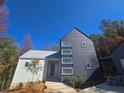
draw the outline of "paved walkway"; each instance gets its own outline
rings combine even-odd
[[[80,91],[79,93],[124,93],[124,87],[120,86],[110,86],[105,83],[92,87],[81,90]]]
[[[74,89],[62,83],[58,82],[46,82],[47,89],[45,91],[49,93],[77,93]]]

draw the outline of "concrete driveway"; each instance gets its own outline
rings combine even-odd
[[[77,93],[76,90],[62,83],[58,82],[52,82],[48,81],[44,84],[47,86],[47,90],[46,88],[45,93]]]
[[[111,86],[110,86],[105,83],[102,84],[88,88],[82,90],[81,89],[79,93],[124,93],[124,87],[120,86],[113,86],[115,85]]]

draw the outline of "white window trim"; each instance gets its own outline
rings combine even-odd
[[[26,60],[25,65],[26,68],[31,62],[27,62]]]
[[[87,70],[91,70],[92,68],[91,62],[86,61],[85,64]],[[87,63],[88,65],[90,62],[90,67],[87,67]]]
[[[86,44],[87,43],[83,41],[82,40],[81,45],[83,48],[86,47],[87,47]],[[85,44],[85,45],[82,44],[86,43]]]
[[[72,45],[70,41],[62,41],[61,44],[62,47],[71,47]],[[69,42],[70,44],[71,45],[66,45],[62,44],[65,42]]]
[[[62,67],[62,75],[73,75],[73,67]],[[72,69],[72,73],[64,73],[63,70],[66,69]]]
[[[72,57],[63,57],[61,58],[62,64],[73,64],[73,62]],[[71,62],[65,63],[67,62],[65,62],[62,60],[66,58],[71,59]]]
[[[63,55],[71,55],[72,54],[72,50],[73,49],[61,49],[62,56]],[[63,50],[70,50],[71,52],[71,53],[63,53]]]

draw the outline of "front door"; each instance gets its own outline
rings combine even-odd
[[[50,76],[54,76],[55,72],[55,63],[51,63],[50,72]]]

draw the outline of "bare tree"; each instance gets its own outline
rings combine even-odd
[[[0,0],[0,37],[2,37],[5,30],[6,30],[7,24],[6,18],[8,14],[8,10],[5,4],[5,0]]]
[[[39,59],[34,59],[30,62],[32,63],[28,63],[24,66],[26,66],[26,70],[32,73],[32,81],[31,79],[32,83],[34,79],[34,75],[37,75],[40,70],[41,72],[42,68],[41,64],[39,64]]]
[[[54,44],[51,46],[51,50],[54,51],[60,51],[60,45],[58,44]]]
[[[44,46],[43,50],[47,50],[54,51],[60,51],[60,45],[58,44],[53,44],[49,46],[47,45],[48,46]]]
[[[24,50],[27,51],[31,49],[32,48],[31,43],[31,36],[29,35],[25,35],[24,38]]]
[[[6,1],[4,0],[0,0],[0,5],[4,5],[2,4]]]
[[[43,48],[43,50],[47,51],[51,49],[50,48],[48,45],[45,45]]]

